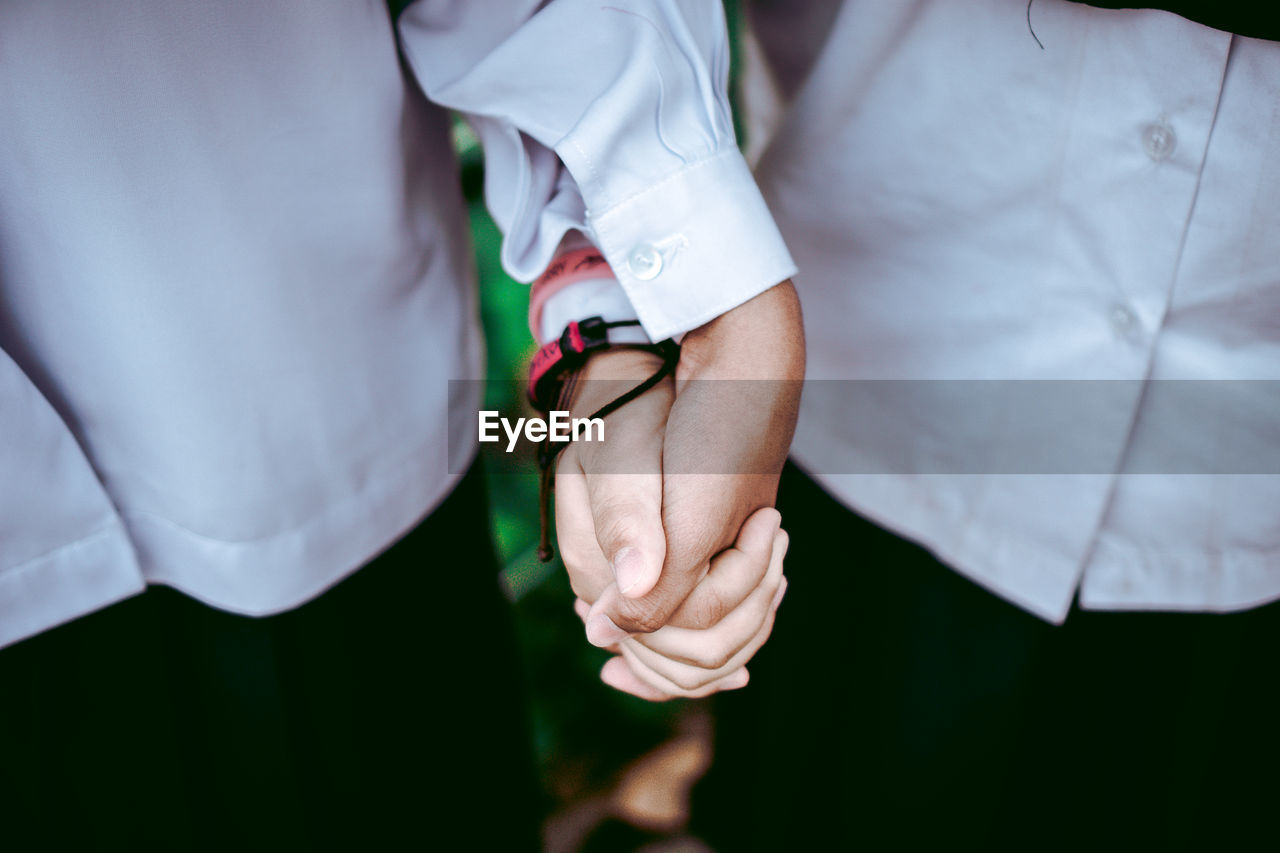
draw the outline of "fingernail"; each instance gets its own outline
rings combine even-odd
[[[616,644],[628,636],[627,632],[623,631],[604,613],[598,613],[587,620],[586,627],[586,635],[589,642],[597,647],[606,648]]]
[[[644,570],[644,562],[639,550],[631,546],[625,546],[615,554],[612,566],[614,573],[615,580],[621,593],[625,594],[636,587],[643,578]]]
[[[743,668],[733,675],[729,677],[724,685],[724,689],[739,689],[746,686],[749,681],[749,675],[747,670]]]

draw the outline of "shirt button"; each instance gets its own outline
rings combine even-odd
[[[1126,305],[1116,303],[1110,309],[1110,322],[1114,331],[1121,336],[1128,336],[1136,327],[1137,319],[1133,311]]]
[[[629,271],[635,278],[645,281],[651,280],[658,276],[662,269],[663,261],[660,252],[652,245],[648,243],[641,243],[632,249],[627,259],[627,266]]]
[[[1168,158],[1176,148],[1176,135],[1172,127],[1163,120],[1149,124],[1144,128],[1142,136],[1143,146],[1148,156],[1154,161],[1159,162]]]

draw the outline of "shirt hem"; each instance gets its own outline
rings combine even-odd
[[[0,649],[143,592],[146,585],[123,524],[117,519],[87,536],[0,573],[0,612],[5,616],[0,622]]]

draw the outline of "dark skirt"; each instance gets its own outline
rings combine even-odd
[[[749,687],[717,698],[720,724],[715,765],[696,793],[694,814],[704,835],[722,851],[947,849],[1030,850],[1063,848],[1133,850],[1252,849],[1257,838],[1273,850],[1280,795],[1280,604],[1234,614],[1071,612],[1063,627],[1048,625],[959,576],[919,547],[885,531],[839,505],[799,469],[787,467],[778,503],[792,540],[786,566],[790,585],[771,640],[756,658]]]
[[[261,619],[218,611],[166,587],[151,587],[142,595],[0,651],[0,849],[11,850],[474,849],[537,850],[538,797],[509,607],[499,591],[482,478],[474,469],[438,510],[386,552],[320,597],[291,611]]]

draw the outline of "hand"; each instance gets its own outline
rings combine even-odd
[[[661,563],[667,544],[662,522],[662,442],[675,394],[675,381],[670,377],[607,417],[604,442],[572,442],[559,457],[555,479],[556,541],[576,596],[587,602],[595,602],[607,587],[620,583],[629,590],[639,579],[634,570],[648,561]],[[663,365],[660,356],[639,350],[615,349],[594,355],[582,372],[571,408],[574,417],[585,417],[652,375]]]
[[[703,697],[719,690],[741,688],[749,679],[745,665],[769,637],[777,609],[787,588],[782,566],[788,542],[786,532],[779,530],[780,515],[769,507],[755,512],[744,526],[734,546],[713,558],[710,571],[692,594],[713,590],[718,600],[738,602],[726,616],[711,627],[697,631],[668,625],[645,637],[643,642],[630,636],[611,648],[618,655],[610,659],[601,670],[602,680],[619,690],[656,702],[678,697]],[[578,598],[574,608],[585,619],[590,605]]]
[[[616,688],[650,700],[700,696],[745,685],[748,676],[744,665],[768,638],[785,586],[781,565],[788,538],[779,528],[780,516],[772,507],[759,509],[747,520],[734,547],[721,553],[676,614],[678,623],[706,626],[701,630],[669,626],[641,639],[627,638],[609,647],[617,654],[602,670],[602,679]],[[577,599],[575,609],[584,619],[590,606],[606,589],[616,587],[619,575],[604,557],[599,540],[619,535],[651,553],[662,555],[666,538],[660,521],[663,483],[660,471],[664,430],[674,398],[674,381],[667,380],[608,419],[605,443],[574,443],[562,454],[556,478],[558,543]],[[591,412],[653,373],[661,362],[649,353],[616,349],[596,356],[573,404],[575,417]]]
[[[569,484],[557,498],[557,522],[566,564],[591,562],[592,585],[578,596],[592,603],[586,619],[588,640],[601,647],[616,645],[630,634],[651,634],[668,624],[696,630],[712,627],[732,609],[713,597],[689,595],[708,571],[712,557],[730,545],[752,511],[774,504],[778,480],[794,430],[804,369],[803,333],[798,299],[790,282],[785,281],[685,336],[673,389],[665,382],[659,399],[648,400],[644,411],[625,411],[645,400],[648,394],[611,416],[618,427],[580,463],[587,475],[586,495]],[[593,466],[628,457],[648,474],[590,476]],[[585,539],[584,501],[589,507],[599,554],[588,555],[589,548],[566,547],[564,538]],[[592,410],[595,401],[574,409]],[[614,373],[600,364],[601,376]],[[663,424],[662,407],[670,405]],[[723,382],[701,380],[769,380]],[[612,444],[624,432],[621,446]]]
[[[557,539],[591,642],[618,652],[602,671],[602,678],[616,687],[652,699],[699,695],[746,684],[743,665],[768,637],[785,582],[780,571],[786,536],[777,532],[777,512],[756,513],[771,523],[766,541],[780,540],[781,547],[751,560],[753,532],[742,523],[753,511],[771,505],[794,427],[804,360],[798,301],[788,281],[686,336],[676,375],[608,417],[606,442],[572,444],[561,457],[556,478]],[[652,374],[661,363],[655,355],[634,350],[611,350],[590,359],[572,407],[574,416],[586,416]],[[743,542],[712,564],[712,557],[731,543],[742,528]],[[704,379],[765,379],[757,383],[695,382]],[[648,636],[630,637],[619,625]],[[698,460],[710,463],[698,474]]]

